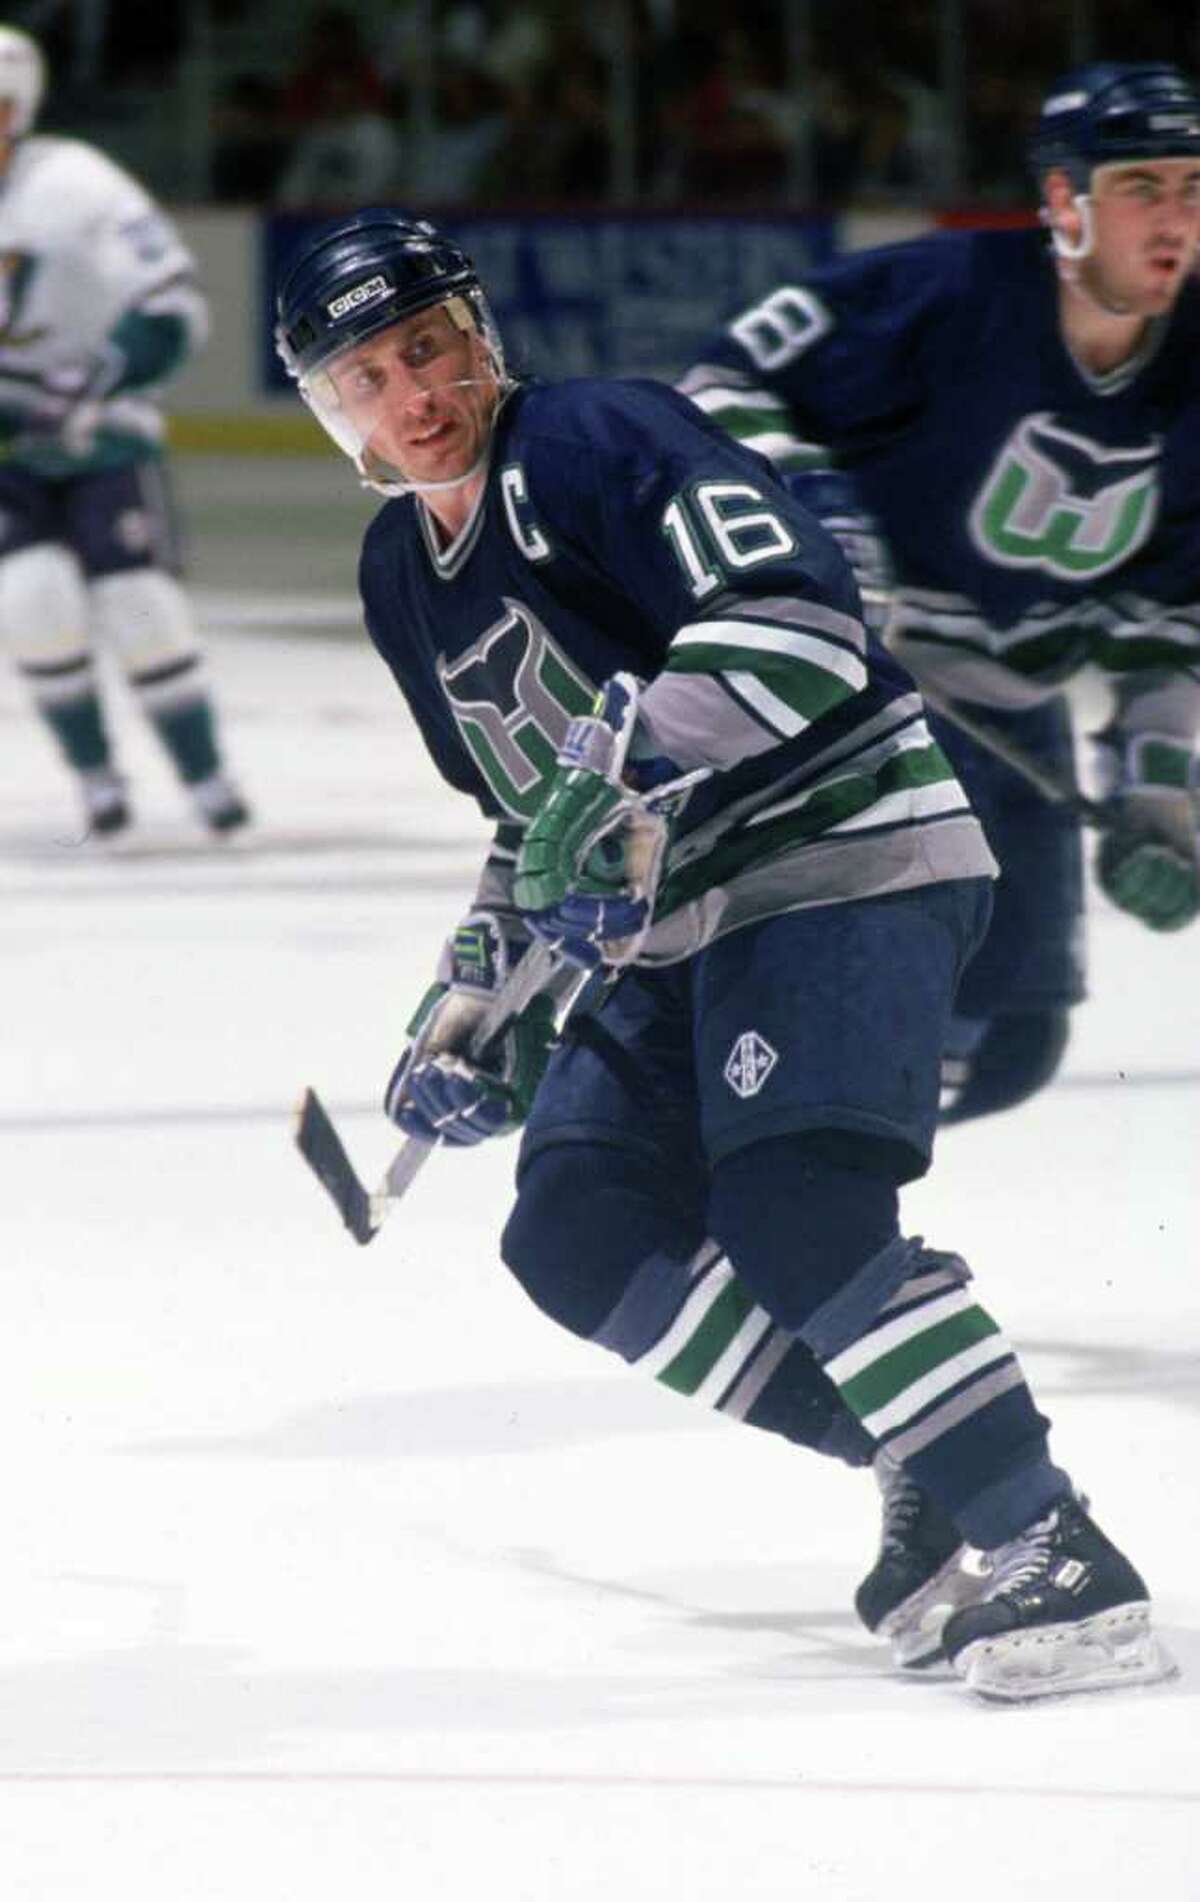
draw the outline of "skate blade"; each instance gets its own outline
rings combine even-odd
[[[927,1582],[880,1621],[877,1634],[888,1639],[893,1663],[901,1670],[923,1671],[946,1661],[941,1639],[942,1631],[950,1615],[965,1605],[977,1602],[986,1587],[985,1580],[963,1569],[963,1560],[971,1548],[964,1546],[958,1549]]]
[[[954,1664],[971,1691],[986,1700],[1010,1703],[1150,1685],[1166,1680],[1178,1674],[1178,1667],[1151,1630],[1149,1605],[1143,1602],[1118,1607],[1079,1622],[1033,1629],[980,1640],[966,1647]]]

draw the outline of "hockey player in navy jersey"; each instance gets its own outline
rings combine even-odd
[[[95,660],[95,647],[112,649],[200,819],[211,831],[226,832],[244,823],[249,814],[219,755],[215,717],[190,608],[177,577],[178,549],[164,466],[160,386],[204,338],[208,319],[191,255],[141,186],[98,150],[79,141],[33,133],[46,81],[41,51],[28,34],[0,26],[0,639],[11,653],[41,717],[77,780],[88,830],[100,835],[118,833],[131,819],[131,802],[113,753]]]
[[[705,413],[768,456],[845,543],[875,623],[930,697],[1068,788],[1073,780],[1073,724],[1062,686],[1087,665],[1108,675],[1113,711],[1097,740],[1107,817],[1095,868],[1110,899],[1156,931],[1186,926],[1200,909],[1195,738],[1200,702],[1200,295],[1193,271],[1200,231],[1200,94],[1171,66],[1093,64],[1066,76],[1049,93],[1031,144],[1045,230],[942,234],[851,256],[780,287],[714,338],[681,384]],[[946,1052],[947,1121],[986,1114],[1021,1102],[1052,1077],[1066,1044],[1069,1008],[1081,997],[1082,860],[1078,821],[950,719],[931,722],[984,822],[1001,867],[992,925],[961,986]],[[929,1505],[885,1462],[884,1574],[921,1576]],[[835,470],[807,472],[833,451]]]
[[[1002,1698],[1150,1680],[1169,1668],[1151,1633],[1144,1582],[1098,1529],[1047,1450],[1047,1424],[961,1259],[900,1233],[898,1190],[929,1167],[942,1039],[959,976],[986,923],[993,859],[905,673],[866,638],[852,576],[833,540],[752,455],[672,390],[647,382],[516,383],[470,260],[430,225],[381,209],[338,222],[311,241],[285,271],[278,294],[278,346],[306,401],[367,482],[390,498],[368,530],[359,574],[368,628],[444,777],[496,821],[472,908],[452,935],[387,1090],[388,1112],[408,1132],[453,1146],[525,1126],[503,1256],[532,1299],[560,1324],[733,1416],[862,1463],[884,1446],[934,1501],[950,1534],[939,1575],[906,1617],[910,1657],[948,1653],[973,1688]],[[536,998],[486,1060],[466,1054],[472,1027],[535,936],[592,979],[552,1050],[548,1002]],[[988,1575],[956,1567],[963,1540],[991,1554]]]
[[[1200,288],[1192,272],[1200,230],[1200,93],[1171,66],[1094,64],[1064,77],[1047,98],[1031,147],[1046,230],[942,234],[852,256],[779,288],[710,343],[682,385],[703,409],[786,470],[811,463],[817,444],[835,454],[837,475],[797,475],[796,487],[841,535],[887,626],[887,641],[926,690],[1069,786],[1073,770],[1071,721],[1061,687],[1088,664],[1112,683],[1112,717],[1098,737],[1109,822],[1096,859],[1099,881],[1113,901],[1158,931],[1187,925],[1200,909],[1195,738],[1200,703]],[[1084,988],[1079,950],[1082,876],[1078,821],[948,721],[937,727],[985,823],[1003,870],[991,929],[960,993],[952,1051],[950,1120],[987,1113],[1024,1100],[1052,1076],[1067,1041],[1067,1013]]]

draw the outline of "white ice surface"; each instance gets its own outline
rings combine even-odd
[[[437,786],[386,675],[365,647],[330,638],[316,611],[290,640],[210,599],[213,663],[231,756],[261,816],[252,836],[217,847],[198,835],[148,739],[122,701],[120,739],[142,823],[126,844],[80,848],[70,791],[10,674],[0,679],[0,952],[5,976],[0,1086],[0,1429],[7,1452],[0,1547],[0,1895],[43,1902],[296,1902],[430,1896],[509,1902],[774,1902],[778,1898],[1195,1902],[1199,1894],[1197,1407],[1200,1402],[1200,931],[1158,940],[1096,900],[1091,917],[1092,987],[1060,1082],[1018,1113],[945,1136],[933,1175],[906,1196],[906,1226],[967,1254],[1056,1422],[1054,1448],[1149,1580],[1182,1677],[1164,1689],[1007,1711],[973,1705],[953,1680],[899,1681],[849,1608],[878,1531],[872,1481],[695,1410],[558,1330],[529,1305],[497,1261],[513,1149],[435,1158],[373,1247],[356,1250],[290,1146],[290,1111],[306,1081],[325,1094],[365,1175],[381,1172],[395,1140],[374,1106],[441,938],[469,894],[485,831],[470,806]]]

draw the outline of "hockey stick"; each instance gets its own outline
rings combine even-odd
[[[963,711],[959,704],[942,698],[922,683],[917,684],[926,706],[973,739],[986,751],[1037,790],[1048,803],[1064,808],[1085,824],[1105,830],[1111,822],[1103,804],[1080,792],[1074,783],[1048,770],[988,724]]]
[[[311,1086],[302,1097],[296,1116],[295,1140],[301,1154],[335,1204],[346,1227],[361,1246],[370,1241],[437,1145],[411,1135],[395,1156],[374,1193],[364,1186],[328,1113]],[[593,970],[562,958],[552,944],[535,939],[482,1015],[469,1040],[465,1054],[477,1060],[537,994],[548,993],[563,1013],[592,978]],[[643,795],[638,803],[654,817],[673,816],[686,801],[695,785],[711,776],[711,769],[701,767]],[[658,851],[641,836],[634,836],[631,853],[633,876],[646,883],[657,881],[663,839],[657,840]],[[613,975],[636,953],[632,940],[625,952],[612,960]]]
[[[295,1139],[299,1151],[336,1206],[346,1227],[361,1246],[371,1241],[437,1145],[414,1136],[408,1137],[389,1165],[377,1189],[371,1193],[362,1182],[329,1115],[314,1089],[307,1088],[297,1111]],[[534,940],[481,1017],[467,1045],[467,1055],[476,1059],[540,992],[573,987],[582,974],[578,970],[562,966],[548,947]]]

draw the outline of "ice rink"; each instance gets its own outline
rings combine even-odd
[[[1200,1896],[1200,1547],[1196,1478],[1200,1468],[1200,930],[1158,940],[1095,898],[1089,927],[1093,989],[1057,1084],[1016,1114],[945,1135],[932,1177],[906,1194],[905,1227],[968,1256],[1056,1423],[1054,1450],[1149,1580],[1180,1678],[1164,1688],[1007,1710],[971,1704],[952,1678],[897,1679],[849,1604],[878,1536],[874,1482],[704,1413],[559,1331],[530,1306],[497,1260],[514,1147],[435,1157],[372,1248],[356,1249],[291,1147],[291,1111],[304,1084],[321,1089],[365,1175],[377,1175],[396,1145],[376,1103],[442,939],[468,899],[487,829],[470,806],[434,782],[397,693],[354,625],[353,544],[368,510],[334,461],[181,470],[197,540],[195,579],[231,761],[260,815],[253,832],[219,847],[199,835],[126,698],[113,700],[140,825],[112,847],[80,846],[72,792],[7,668],[0,676],[0,943],[3,967],[0,1423],[7,1452],[0,1573],[0,1895],[22,1902],[373,1902],[402,1897],[501,1902],[902,1902],[1195,1902]]]

